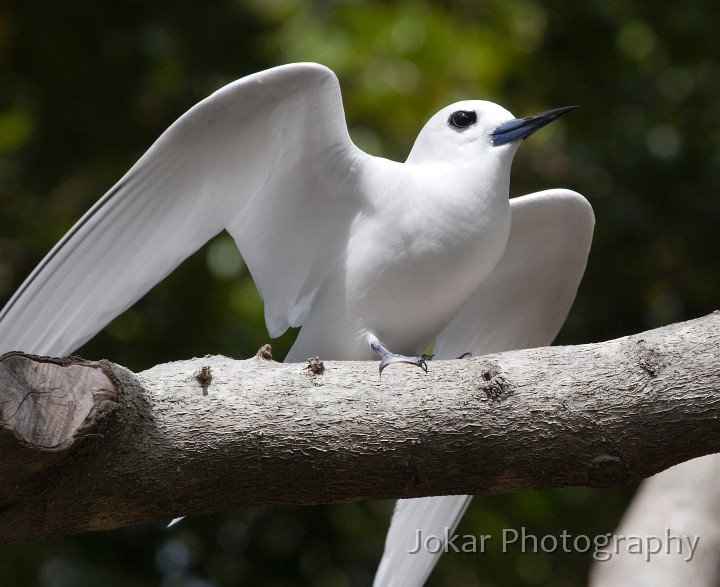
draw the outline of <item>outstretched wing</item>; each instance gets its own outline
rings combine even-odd
[[[549,345],[558,333],[570,309],[585,268],[590,248],[594,223],[593,209],[583,196],[568,190],[554,189],[511,199],[512,218],[510,235],[505,253],[492,273],[436,340],[435,353],[438,358],[454,358],[468,351],[476,355]],[[433,542],[430,550],[421,548],[419,552],[412,554],[419,534],[423,537],[452,535],[470,500],[471,496],[442,496],[398,501],[391,524],[382,561],[374,585],[378,587],[402,586],[411,587],[423,585],[443,549]]]
[[[563,324],[572,304],[585,269],[590,248],[594,223],[592,207],[583,196],[569,190],[553,189],[511,199],[512,218],[510,235],[504,255],[491,274],[439,336],[434,349],[438,358],[453,358],[467,352],[479,355],[510,350],[550,345]]]
[[[348,136],[337,78],[330,69],[314,64],[292,64],[254,74],[223,87],[183,115],[152,146],[126,175],[85,214],[35,269],[0,313],[0,351],[19,350],[41,354],[64,355],[80,346],[218,232],[229,227],[265,300],[267,322],[274,336],[301,321],[332,262],[326,251],[336,250],[335,241],[348,227],[354,204],[348,196],[360,162],[367,156],[354,146]]]

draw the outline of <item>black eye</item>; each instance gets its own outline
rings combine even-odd
[[[473,111],[458,110],[452,113],[448,120],[448,124],[458,129],[464,129],[472,125],[477,121],[477,114]]]

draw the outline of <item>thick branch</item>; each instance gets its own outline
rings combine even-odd
[[[0,541],[10,542],[223,510],[242,504],[303,504],[447,494],[481,494],[576,485],[605,486],[638,480],[682,461],[720,450],[720,364],[720,314],[600,344],[518,351],[470,359],[431,363],[428,374],[408,366],[389,367],[379,379],[376,362],[326,362],[324,375],[295,364],[279,364],[260,356],[243,362],[215,356],[161,365],[137,375],[109,362],[91,363],[78,359],[53,360],[10,353],[0,361]]]

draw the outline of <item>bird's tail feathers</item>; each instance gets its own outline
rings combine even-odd
[[[384,554],[374,580],[373,587],[419,587],[423,585],[446,546],[446,542],[453,534],[458,523],[471,500],[471,496],[444,496],[397,500],[386,542]]]

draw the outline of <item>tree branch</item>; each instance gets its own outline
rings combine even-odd
[[[720,342],[720,312],[703,318],[600,344],[523,350],[463,360],[431,362],[429,373],[406,366],[388,368],[381,379],[373,362],[325,362],[325,373],[296,364],[280,364],[259,356],[246,361],[209,357],[160,365],[136,375],[117,365],[74,358],[53,359],[8,353],[0,361],[0,542],[26,540],[223,510],[241,504],[301,504],[451,494],[482,494],[577,485],[606,486],[636,481],[685,460],[720,450],[720,367],[716,358]]]
[[[636,585],[638,577],[642,577],[643,584],[658,587],[673,587],[679,585],[691,585],[695,587],[716,587],[720,573],[720,527],[717,516],[720,509],[720,489],[717,482],[720,471],[720,455],[706,455],[671,468],[644,481],[626,512],[615,535],[625,536],[655,537],[660,539],[662,547],[658,547],[658,541],[642,556],[629,552],[627,548],[617,548],[611,559],[592,564],[589,587],[618,587]],[[682,536],[695,541],[692,554],[688,543],[680,550],[677,538],[669,539],[669,536]]]

